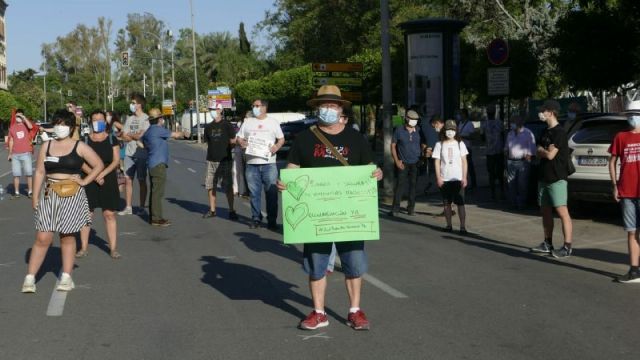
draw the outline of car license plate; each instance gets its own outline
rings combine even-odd
[[[578,165],[581,166],[607,166],[608,164],[608,158],[603,156],[578,156]]]

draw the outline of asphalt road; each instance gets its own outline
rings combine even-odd
[[[362,305],[372,324],[371,332],[355,332],[345,325],[348,303],[341,273],[330,274],[326,305],[331,324],[328,328],[309,332],[297,330],[297,322],[310,311],[310,298],[301,264],[300,248],[282,245],[281,234],[264,229],[250,230],[247,225],[250,215],[248,200],[237,200],[240,222],[226,220],[226,200],[220,196],[219,218],[201,219],[207,208],[204,186],[204,149],[182,142],[172,142],[165,206],[166,215],[174,224],[167,228],[151,227],[139,216],[118,217],[120,261],[108,257],[102,218],[98,215],[88,257],[79,260],[73,274],[77,288],[63,298],[53,290],[60,265],[59,241],[54,241],[33,296],[20,293],[28,252],[35,236],[29,200],[0,200],[0,359],[282,359],[286,358],[347,359],[637,359],[638,341],[637,330],[639,286],[615,284],[611,276],[625,271],[624,235],[615,221],[596,221],[584,218],[577,220],[576,256],[562,261],[529,254],[526,247],[540,242],[539,218],[534,212],[510,214],[480,200],[469,206],[469,230],[475,233],[467,237],[439,232],[443,219],[431,215],[438,209],[436,197],[421,198],[418,217],[381,218],[381,240],[367,243],[371,270],[365,282]],[[11,183],[5,149],[0,150],[0,184]],[[592,236],[594,241],[578,249],[578,237]],[[596,236],[610,241],[596,244]]]

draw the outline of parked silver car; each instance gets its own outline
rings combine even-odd
[[[595,117],[587,118],[572,125],[569,131],[569,137],[570,159],[574,164],[576,172],[569,177],[568,187],[570,199],[576,201],[613,202],[611,183],[608,167],[610,154],[608,150],[616,134],[621,131],[629,129],[626,116],[619,114],[609,114]]]

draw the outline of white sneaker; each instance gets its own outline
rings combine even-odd
[[[133,214],[132,207],[124,207],[126,208],[119,212],[118,211],[118,215],[122,216],[125,215],[131,215]]]
[[[22,293],[36,293],[35,276],[30,274],[29,274],[25,276],[25,277],[22,288]]]
[[[60,278],[58,285],[56,289],[58,291],[68,291],[73,290],[75,286],[70,275],[67,273],[63,272]]]

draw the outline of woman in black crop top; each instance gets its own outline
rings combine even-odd
[[[111,128],[106,120],[106,114],[101,111],[94,111],[90,116],[91,133],[84,142],[95,151],[101,159],[105,166],[93,182],[85,186],[90,211],[93,218],[95,208],[101,208],[105,224],[111,257],[116,259],[121,257],[116,248],[117,242],[117,226],[115,210],[119,207],[120,199],[116,171],[119,165],[119,157],[120,149],[119,142],[111,132]],[[84,226],[80,233],[81,249],[76,253],[76,257],[83,257],[88,255],[88,246],[91,226]],[[90,173],[91,169],[86,163],[82,168],[84,173]]]
[[[69,136],[75,129],[75,115],[65,110],[58,110],[53,117],[54,132],[57,139],[50,141],[40,149],[37,161],[34,179],[32,205],[35,211],[36,238],[30,254],[28,269],[28,273],[23,283],[22,292],[29,293],[35,292],[35,275],[41,267],[55,232],[59,233],[61,243],[62,265],[62,273],[57,287],[57,291],[68,291],[73,289],[74,285],[70,275],[74,265],[76,243],[74,234],[80,231],[82,227],[91,223],[91,219],[86,194],[83,187],[87,184],[93,182],[100,172],[104,169],[104,165],[96,153],[88,146],[82,142],[72,140]],[[52,188],[52,184],[62,180],[71,180],[80,186],[74,195],[66,197],[59,196]],[[86,161],[93,169],[83,179],[80,175],[82,166]]]

